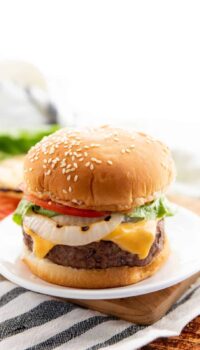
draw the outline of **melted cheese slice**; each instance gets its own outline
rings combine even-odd
[[[125,223],[121,224],[112,232],[103,238],[103,240],[111,241],[118,245],[120,248],[133,254],[138,254],[139,258],[142,259],[146,258],[153,243],[155,238],[157,222],[153,220],[146,221],[144,220],[137,223]],[[33,241],[33,253],[39,258],[45,257],[48,253],[56,244],[44,239],[26,227],[24,227],[26,233],[32,237]]]
[[[33,241],[33,252],[37,258],[44,258],[48,253],[55,245],[55,244],[43,238],[35,233],[26,226],[24,226],[24,231],[25,229],[26,234],[30,235]]]
[[[153,243],[155,238],[157,222],[153,220],[145,221],[144,220],[136,223],[124,223],[120,225],[111,233],[104,238],[104,240],[108,240],[113,242],[119,246],[120,248],[133,254],[138,254],[140,259],[146,258]]]

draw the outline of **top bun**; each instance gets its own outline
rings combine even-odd
[[[24,173],[26,192],[34,195],[40,198],[75,207],[97,210],[120,211],[129,211],[134,207],[139,206],[156,198],[160,193],[165,191],[174,178],[175,172],[174,163],[171,157],[169,150],[164,144],[145,134],[140,132],[133,132],[106,126],[92,129],[86,129],[72,130],[65,128],[45,138],[30,150],[25,160],[25,169]]]

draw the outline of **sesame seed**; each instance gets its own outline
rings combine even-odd
[[[66,173],[72,172],[75,171],[75,168],[69,168],[71,169],[66,169]]]
[[[128,147],[125,151],[127,152],[125,153],[130,153],[131,152],[129,148]]]
[[[163,168],[168,169],[168,166],[164,163],[166,162],[162,161],[161,164]]]
[[[66,169],[62,169],[62,174],[65,174],[66,173]]]
[[[30,167],[29,170],[30,171],[32,171],[34,169]]]
[[[72,156],[71,159],[73,162],[75,160],[75,156]]]
[[[82,158],[77,159],[81,162],[85,159],[82,157]]]
[[[47,176],[51,174],[51,170],[49,168],[45,173],[46,177]]]
[[[51,147],[49,153],[50,155],[54,154],[55,150],[54,147]]]
[[[88,162],[84,165],[87,167],[91,166],[90,165],[90,162]]]
[[[133,144],[129,147],[133,149],[134,147],[135,149],[135,145]]]
[[[78,167],[77,163],[73,163],[74,167],[77,168],[78,168]]]
[[[125,149],[121,149],[121,153],[124,154],[125,153]]]
[[[85,149],[89,149],[89,146],[85,145],[84,147]]]
[[[75,175],[74,178],[74,182],[77,182],[78,178],[78,175]]]
[[[67,177],[67,181],[70,181],[71,177],[70,173]]]
[[[91,160],[96,163],[98,164],[102,163],[102,161],[97,159],[93,157],[92,156]]]
[[[70,185],[68,189],[71,194],[72,191],[72,187]]]
[[[67,194],[67,190],[65,189],[61,190],[63,191],[63,193]]]
[[[51,161],[54,163],[58,163],[57,162],[61,160],[59,159],[61,158],[57,157]]]
[[[88,155],[88,153],[86,152],[84,152],[84,156],[87,157]]]
[[[168,153],[168,148],[164,148],[162,149],[163,153]]]
[[[43,162],[46,163],[47,163],[47,159],[44,159]]]
[[[110,165],[112,165],[114,163],[110,160],[109,160],[106,162]]]
[[[119,141],[119,138],[115,137],[114,136],[114,141],[117,142]]]
[[[69,164],[67,165],[67,169],[71,168],[71,166],[73,165]]]
[[[67,173],[71,172],[71,169],[66,169],[65,173],[66,172]]]
[[[76,199],[72,199],[71,202],[73,202],[75,204],[79,204],[79,201]]]

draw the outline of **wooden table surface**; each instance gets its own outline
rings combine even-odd
[[[186,350],[200,350],[200,316],[189,323],[183,330],[180,336],[176,337],[164,338],[160,338],[141,348],[141,350],[171,350],[175,349]],[[190,198],[184,197],[179,196],[178,199],[176,195],[176,198],[172,197],[170,199],[175,201],[175,202],[192,210],[200,215],[200,200],[195,200]],[[0,218],[2,218],[11,211],[13,210],[13,206],[17,203],[9,203],[5,211],[6,203],[4,198],[2,203],[0,196]],[[0,275],[0,280],[3,279]]]

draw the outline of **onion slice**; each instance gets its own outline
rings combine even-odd
[[[61,226],[71,225],[78,226],[82,226],[97,222],[101,221],[107,216],[101,217],[92,218],[86,217],[81,217],[69,215],[57,215],[53,217],[50,218],[53,220]]]
[[[102,239],[110,233],[122,222],[123,218],[123,214],[112,214],[109,221],[101,220],[101,221],[89,224],[87,226],[83,225],[85,228],[82,229],[82,226],[72,225],[66,225],[61,227],[57,227],[57,223],[51,218],[46,217],[32,212],[28,212],[24,217],[23,222],[25,226],[26,226],[41,237],[52,242],[52,243],[73,246],[85,245]]]

